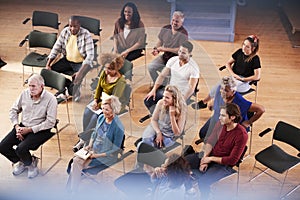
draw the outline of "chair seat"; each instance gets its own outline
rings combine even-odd
[[[247,91],[245,92],[238,92],[242,95],[246,95],[247,94],[255,91],[255,89],[251,88]]]
[[[276,171],[278,173],[282,173],[284,172],[295,165],[299,163],[300,159],[296,157],[290,155],[285,152],[280,148],[277,145],[273,144],[273,145],[268,147],[257,154],[255,155],[255,159],[261,163],[274,171]]]
[[[72,70],[63,72],[63,74],[70,76],[71,76],[76,72],[74,71],[70,71]]]
[[[94,45],[98,45],[96,43],[100,40],[97,39],[93,39],[93,40]]]
[[[59,104],[65,102],[67,100],[63,98],[58,97],[60,98],[56,98],[57,100],[58,105]]]
[[[22,64],[26,66],[43,67],[45,67],[47,63],[47,55],[43,54],[35,53],[36,52],[32,52],[30,53],[23,59]]]

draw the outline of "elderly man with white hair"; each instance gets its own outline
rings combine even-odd
[[[9,112],[9,117],[14,127],[0,143],[0,153],[13,163],[13,175],[17,176],[21,174],[28,168],[28,178],[35,178],[38,174],[38,170],[37,166],[38,160],[36,157],[31,155],[30,150],[36,150],[41,145],[53,136],[50,129],[55,126],[57,114],[57,101],[54,95],[44,89],[44,80],[42,76],[38,74],[34,74],[28,79],[29,88],[24,90],[15,102]],[[22,113],[21,121],[19,121],[19,114]],[[16,146],[16,148],[12,147]]]

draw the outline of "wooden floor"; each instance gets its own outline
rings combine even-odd
[[[300,107],[300,49],[292,48],[286,32],[280,20],[276,7],[276,0],[261,1],[257,0],[251,0],[246,7],[238,7],[235,39],[234,43],[203,41],[192,41],[195,47],[193,57],[199,64],[201,75],[199,98],[203,98],[209,90],[227,72],[219,72],[218,68],[224,64],[235,50],[240,47],[244,38],[251,34],[257,34],[261,40],[259,54],[262,65],[262,77],[258,87],[258,95],[257,102],[266,108],[265,114],[254,124],[253,141],[251,156],[244,161],[241,167],[240,191],[238,199],[278,199],[279,185],[268,177],[263,176],[252,182],[248,182],[249,174],[254,162],[254,154],[271,143],[271,133],[260,139],[258,133],[268,127],[274,127],[279,119],[300,127],[300,119],[299,115]],[[121,7],[127,1],[81,0],[50,1],[42,0],[38,1],[30,0],[0,1],[0,22],[1,26],[0,49],[0,57],[9,64],[0,70],[0,131],[0,140],[11,130],[11,124],[8,118],[8,111],[12,104],[23,89],[22,82],[22,68],[21,61],[25,54],[24,48],[17,47],[19,43],[31,29],[29,24],[25,25],[21,23],[26,17],[30,17],[33,10],[44,10],[58,13],[63,27],[67,22],[69,16],[75,14],[88,16],[101,19],[102,30],[102,52],[107,52],[112,48],[112,43],[109,39],[113,32],[113,23],[118,18]],[[70,102],[71,124],[60,133],[62,148],[62,159],[49,173],[31,180],[27,179],[26,174],[14,178],[11,172],[11,165],[6,158],[0,155],[0,199],[24,199],[28,197],[41,199],[68,198],[69,194],[64,192],[67,179],[66,167],[69,160],[73,156],[72,147],[77,140],[77,133],[81,131],[82,111],[90,96],[89,85],[91,78],[96,76],[97,71],[93,71],[88,74],[83,90],[83,97],[80,103]],[[142,100],[149,89],[150,80],[148,74],[144,75],[145,71],[143,57],[134,63],[134,68],[132,116],[125,115],[121,118],[126,128],[126,151],[135,150],[133,143],[142,133],[148,122],[139,125],[138,119],[147,113]],[[149,49],[147,56],[148,64],[153,58],[149,53],[156,41],[159,28],[169,22],[170,6],[167,1],[159,0],[135,0],[140,12],[143,21],[147,28]],[[83,195],[72,196],[72,199],[81,198],[94,194],[105,198],[123,199],[113,185],[113,181],[122,174],[122,164],[118,163],[97,177],[102,185],[98,185],[87,179],[83,180],[80,189]],[[185,138],[185,144],[192,144],[198,135],[198,131],[211,114],[208,110],[195,111],[189,107],[188,126],[192,126]],[[44,145],[44,151],[43,168],[55,161],[57,153],[56,139],[55,137]],[[232,199],[234,194],[234,178],[229,181],[223,182],[215,192],[215,196],[225,199]],[[289,175],[287,179],[290,184],[285,187],[284,191],[291,189],[292,185],[300,182],[300,170],[297,166]],[[61,127],[68,122],[64,104],[60,105],[58,112]],[[136,153],[125,158],[126,172],[134,167]],[[292,195],[287,199],[299,199],[300,189]],[[254,93],[248,95],[247,99],[254,101]],[[26,68],[26,75],[31,74],[31,68]],[[182,148],[177,148],[174,152],[180,152]],[[130,120],[133,125],[130,132]]]

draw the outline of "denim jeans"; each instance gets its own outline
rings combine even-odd
[[[223,178],[232,174],[236,172],[232,167],[225,165],[214,163],[209,163],[207,170],[205,172],[201,172],[199,171],[200,161],[199,155],[200,154],[196,153],[194,154],[190,154],[186,156],[187,161],[189,162],[195,178],[198,180],[198,186],[201,193],[201,199],[208,199],[210,191],[210,186],[214,183]]]

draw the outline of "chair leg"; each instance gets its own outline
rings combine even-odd
[[[236,190],[236,197],[238,197],[239,191],[239,187],[240,173],[240,167],[238,167],[237,176]]]
[[[280,197],[282,198],[280,199],[285,199],[287,197],[295,191],[300,187],[300,184],[299,184],[296,186],[291,190],[284,195]]]
[[[25,82],[24,78],[25,80],[24,76],[25,78],[24,64],[22,70],[23,74],[22,78],[24,79],[22,79],[23,87],[25,85],[24,82]]]
[[[257,101],[258,91],[258,87],[256,85],[255,94],[255,104]]]
[[[287,172],[286,171],[285,176],[282,182],[281,183],[280,196],[281,196],[283,188],[286,178],[288,174],[288,169]]]
[[[57,137],[58,149],[58,153],[59,155],[55,162],[47,169],[42,173],[40,174],[43,176],[47,174],[61,159],[62,155],[61,150],[60,140],[58,130],[55,131],[57,131],[56,133]],[[41,156],[40,161],[41,159],[41,166],[40,164],[41,168],[39,169],[42,169],[42,147],[43,147],[41,144]]]
[[[130,119],[129,118],[130,123],[129,121],[130,125],[130,136],[132,136],[132,117],[131,108],[129,105],[128,107]],[[129,103],[130,105],[130,102]]]
[[[256,160],[253,168],[250,174],[250,177],[249,182],[250,182],[255,179],[262,175],[263,174],[265,174],[273,178],[279,182],[281,183],[281,181],[279,179],[267,172],[269,169],[269,168],[262,169],[258,167],[256,167],[256,162],[257,162]],[[258,175],[253,176],[252,177],[253,173],[255,167],[256,169],[260,170],[260,173],[256,174]]]
[[[144,60],[145,64],[144,62],[145,66],[144,64],[144,76],[146,76],[147,72],[147,63],[146,59],[147,55],[146,51],[146,47],[145,46],[144,55],[145,59]]]

